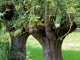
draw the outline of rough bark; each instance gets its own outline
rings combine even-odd
[[[62,58],[61,47],[62,43],[61,45],[62,41],[60,42],[59,40],[58,43],[55,41],[55,46],[53,42],[50,41],[52,40],[47,40],[49,39],[45,40],[45,44],[44,42],[45,45],[43,47],[44,59],[45,60],[64,60]]]
[[[26,41],[29,35],[29,33],[24,31],[21,35],[13,36],[11,34],[11,47],[10,51],[9,60],[24,60],[26,57]],[[24,32],[25,32],[25,33],[24,34]]]

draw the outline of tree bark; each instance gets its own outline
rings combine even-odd
[[[9,60],[24,60],[26,57],[26,41],[29,35],[29,33],[27,32],[23,33],[22,34],[17,36],[12,36],[11,34],[11,47],[9,56]]]
[[[55,46],[54,43],[50,40],[46,39],[44,43],[43,50],[44,56],[44,60],[64,60],[62,58],[62,54],[61,49],[62,41],[58,41],[56,42],[55,40]]]
[[[51,22],[49,17],[49,1],[46,2],[46,7],[45,7],[45,20],[44,19],[45,33],[44,34],[47,36],[43,37],[41,41],[43,41],[43,43],[41,44],[43,49],[43,53],[44,53],[44,60],[64,60],[62,59],[61,47],[63,40],[58,39],[58,37],[57,37],[58,35],[56,35],[57,31],[56,30],[58,29],[55,27],[55,24]],[[57,13],[56,13],[57,11],[55,11],[53,16],[54,16],[54,21],[53,22],[55,21],[56,18],[56,15]],[[39,38],[38,41],[40,41]],[[56,10],[58,9],[56,8]],[[54,26],[52,27],[52,26]],[[43,38],[45,38],[43,39]],[[57,5],[57,4],[56,4]],[[54,28],[53,27],[54,27]],[[40,34],[39,34],[40,35]]]

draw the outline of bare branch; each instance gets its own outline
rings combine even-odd
[[[58,9],[59,4],[57,0],[55,7],[53,14],[53,19],[55,22],[56,18],[56,17]]]
[[[49,16],[49,1],[46,2],[45,13],[45,21],[44,22],[46,34],[48,38],[52,40],[53,36],[54,37],[55,37],[54,30],[53,32],[52,27],[53,23],[51,21],[50,23]],[[53,39],[54,41],[56,38]]]
[[[49,1],[47,1],[45,7],[45,22],[49,22]]]

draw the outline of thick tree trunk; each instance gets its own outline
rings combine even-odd
[[[55,46],[53,42],[47,39],[46,39],[44,43],[42,44],[44,44],[43,47],[44,60],[64,60],[62,58],[62,54],[61,49],[62,41],[61,41],[56,42],[55,40]]]
[[[11,47],[10,51],[9,60],[24,60],[26,57],[26,41],[29,35],[29,33],[25,32],[27,33],[20,34],[22,35],[15,36],[11,36]]]
[[[62,55],[61,46],[62,48],[62,42],[63,42],[65,37],[67,36],[63,34],[66,34],[66,29],[68,31],[66,28],[64,32],[63,28],[62,30],[60,29],[56,29],[56,30],[55,34],[52,30],[48,30],[48,28],[45,30],[46,29],[40,30],[39,29],[34,27],[30,27],[29,30],[29,34],[30,32],[32,36],[33,34],[34,39],[35,37],[41,45],[43,49],[44,59],[45,60],[63,60]],[[76,26],[76,25],[74,22],[73,25],[70,31],[70,33],[75,30]]]
[[[48,37],[44,36],[45,34],[44,35],[39,31],[37,32],[32,33],[32,34],[38,41],[41,45],[43,50],[44,58],[44,60],[63,60],[62,55],[61,47],[62,45],[63,40],[56,40],[58,39],[54,40],[55,37],[51,38],[53,39],[48,39]]]

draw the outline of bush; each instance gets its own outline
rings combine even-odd
[[[8,58],[10,47],[10,42],[9,39],[10,41],[9,34],[10,33],[5,33],[7,32],[3,30],[6,28],[2,27],[4,28],[0,29],[0,60],[8,60]]]

